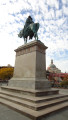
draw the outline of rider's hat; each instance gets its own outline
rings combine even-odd
[[[28,16],[28,18],[32,19],[31,16]]]

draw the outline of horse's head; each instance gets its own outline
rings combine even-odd
[[[39,23],[35,23],[36,25],[37,32],[39,28]]]
[[[39,28],[39,23],[34,23],[34,28],[35,32],[37,32]]]
[[[31,27],[31,29],[34,31],[32,32],[37,32],[39,28],[39,23],[33,23]]]

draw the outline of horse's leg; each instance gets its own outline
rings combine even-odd
[[[36,33],[37,41],[38,39],[38,35]]]
[[[25,45],[27,42],[27,38],[25,38],[24,43]]]
[[[26,39],[26,44],[27,42],[27,37]]]
[[[24,45],[25,43],[25,37],[24,39]]]
[[[34,33],[35,41],[36,39],[36,33]]]
[[[24,44],[26,44],[26,38],[24,38]]]
[[[35,40],[38,40],[38,36],[36,32],[34,34]]]

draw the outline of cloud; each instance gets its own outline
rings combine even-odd
[[[57,10],[59,7],[59,2],[56,0],[47,0],[47,4],[51,6],[51,7],[55,7]]]
[[[48,45],[47,54],[47,66],[50,62],[49,63],[50,59],[54,59],[58,65],[58,66],[64,70],[66,69],[67,71],[66,66],[68,58],[67,53],[68,55],[68,32],[67,28],[68,24],[68,13],[67,6],[68,4],[66,0],[33,0],[35,1],[29,0],[0,0],[0,13],[1,17],[0,22],[0,53],[1,57],[0,64],[3,65],[3,64],[5,65],[9,63],[9,64],[14,65],[15,54],[14,49],[19,46],[23,44],[23,38],[19,39],[17,35],[19,32],[23,27],[25,23],[26,19],[30,14],[35,22],[39,22],[40,23],[40,27],[38,33],[39,38],[47,47]],[[60,60],[61,62],[60,66],[59,63]],[[62,68],[62,65],[63,64],[64,64],[63,67],[65,68]],[[65,63],[62,62],[65,61]],[[5,48],[5,52],[4,50]],[[5,58],[5,62],[4,60]],[[65,58],[67,59],[64,59]]]
[[[64,4],[67,4],[67,0],[62,0],[63,5]]]
[[[67,70],[68,66],[68,60],[64,60],[64,61],[61,60],[57,61],[59,60],[55,61],[55,65],[56,64],[58,68],[60,68],[62,72],[68,72],[68,68]],[[64,68],[65,68],[65,69],[64,70]]]
[[[56,10],[56,17],[57,19],[62,17],[62,9],[58,10]]]
[[[53,62],[56,66],[58,68],[62,71],[60,72],[67,72],[68,74],[68,59],[67,60],[68,57],[67,55],[67,58],[65,60],[64,57],[66,56],[62,55],[64,56],[60,58],[62,59],[59,59],[58,56],[56,60],[56,56],[52,57],[50,57],[47,53],[46,56],[47,54],[46,60],[46,64],[47,62],[46,67],[46,68],[50,65],[51,61],[52,58],[53,60]],[[61,53],[63,54],[63,52]],[[56,55],[56,54],[55,53],[55,55]],[[60,56],[61,56],[61,55],[60,54]]]
[[[64,15],[68,15],[68,8],[65,6],[63,6],[63,9]]]

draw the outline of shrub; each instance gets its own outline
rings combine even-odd
[[[14,68],[1,68],[0,71],[0,79],[3,80],[8,80],[13,76],[13,72]]]
[[[60,84],[61,87],[68,87],[68,81],[62,81]]]
[[[65,75],[63,81],[68,81],[68,75]]]

